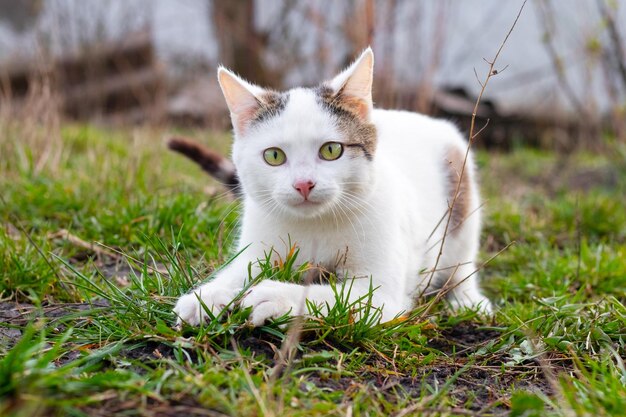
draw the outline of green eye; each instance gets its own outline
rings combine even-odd
[[[273,147],[274,148],[269,148],[265,150],[263,156],[265,160],[269,165],[274,166],[278,166],[284,164],[286,161],[286,156],[284,152],[279,148]]]
[[[320,158],[329,161],[335,160],[342,156],[343,152],[343,144],[336,142],[327,142],[320,148],[319,153]]]

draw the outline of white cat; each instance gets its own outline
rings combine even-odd
[[[489,312],[492,305],[479,290],[474,262],[478,250],[480,226],[480,202],[471,155],[461,176],[467,145],[457,129],[450,123],[411,112],[372,109],[373,52],[368,48],[353,64],[330,81],[314,89],[296,88],[283,93],[266,90],[242,80],[223,67],[218,70],[219,82],[230,110],[235,136],[232,155],[242,189],[244,203],[237,249],[241,254],[216,274],[214,279],[180,298],[174,308],[179,320],[196,326],[207,316],[198,298],[214,313],[220,312],[246,284],[250,264],[253,278],[259,271],[258,261],[273,249],[282,254],[288,241],[299,247],[298,261],[320,265],[342,278],[356,277],[351,284],[350,299],[356,300],[375,287],[371,303],[382,310],[382,320],[389,320],[412,309],[417,295],[426,290],[436,289],[447,281],[452,288],[447,296],[453,307],[470,307]],[[256,326],[287,313],[306,314],[305,300],[324,306],[336,303],[331,285],[303,285],[265,280],[253,286],[240,303],[245,307],[252,307],[250,321]],[[450,217],[448,233],[434,278],[430,279],[440,248],[449,213]],[[450,208],[460,179],[460,192],[454,206]]]

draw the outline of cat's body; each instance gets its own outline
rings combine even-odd
[[[374,110],[371,104],[371,80],[373,57],[369,49],[353,65],[330,82],[315,89],[295,89],[283,94],[267,92],[240,80],[224,70],[220,70],[220,81],[230,108],[236,137],[232,156],[243,190],[244,203],[238,249],[243,252],[216,275],[213,280],[180,299],[174,309],[179,318],[191,324],[198,324],[205,314],[197,297],[215,312],[226,306],[245,284],[250,264],[254,277],[256,261],[271,252],[277,257],[286,255],[292,243],[299,248],[298,259],[336,273],[339,278],[352,279],[350,297],[356,300],[375,287],[371,303],[381,310],[385,321],[411,309],[418,294],[447,282],[450,288],[449,299],[453,305],[475,307],[488,311],[491,303],[479,292],[474,265],[480,231],[479,198],[471,155],[462,174],[467,145],[453,124],[410,112]],[[324,306],[336,302],[331,286],[318,284],[304,286],[265,280],[252,287],[241,303],[252,308],[251,322],[257,325],[288,312],[299,314],[306,312],[305,299]],[[440,260],[436,263],[447,223],[448,231]],[[450,208],[458,186],[459,190],[454,207]],[[437,271],[431,281],[431,271],[437,263]]]

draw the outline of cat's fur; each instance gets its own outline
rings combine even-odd
[[[241,254],[217,273],[214,279],[179,299],[174,310],[181,321],[197,326],[206,315],[199,299],[216,314],[245,286],[250,266],[253,278],[259,271],[257,260],[269,253],[285,255],[288,241],[299,247],[298,262],[307,261],[335,272],[339,278],[352,279],[350,297],[354,301],[375,288],[371,303],[382,310],[382,320],[389,320],[413,307],[416,295],[449,282],[448,298],[453,307],[469,306],[489,312],[492,306],[479,290],[474,261],[478,250],[480,226],[480,203],[471,154],[461,176],[467,145],[457,129],[450,123],[411,112],[373,109],[371,92],[373,72],[373,52],[369,48],[352,65],[329,82],[313,89],[296,88],[284,93],[269,91],[243,81],[224,68],[219,69],[218,78],[231,113],[235,136],[232,155],[244,199],[240,234],[237,249]],[[322,306],[335,304],[335,294],[328,284],[301,285],[265,280],[252,287],[241,302],[244,307],[252,307],[250,320],[255,326],[286,313],[301,314],[306,312],[305,299]],[[320,157],[320,146],[330,141],[343,143],[345,152],[338,160],[328,161]],[[264,149],[281,148],[286,153],[286,163],[272,167],[264,161]],[[433,281],[429,279],[440,249],[447,216],[451,212],[449,229]],[[308,196],[295,189],[302,183],[314,184]],[[450,209],[460,179],[459,194],[455,205]]]

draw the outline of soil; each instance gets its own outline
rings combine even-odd
[[[462,322],[451,328],[443,329],[438,336],[429,341],[429,346],[438,350],[447,355],[454,355],[464,357],[472,354],[479,348],[491,341],[500,339],[501,334],[498,330],[480,328],[476,324],[469,322]]]

